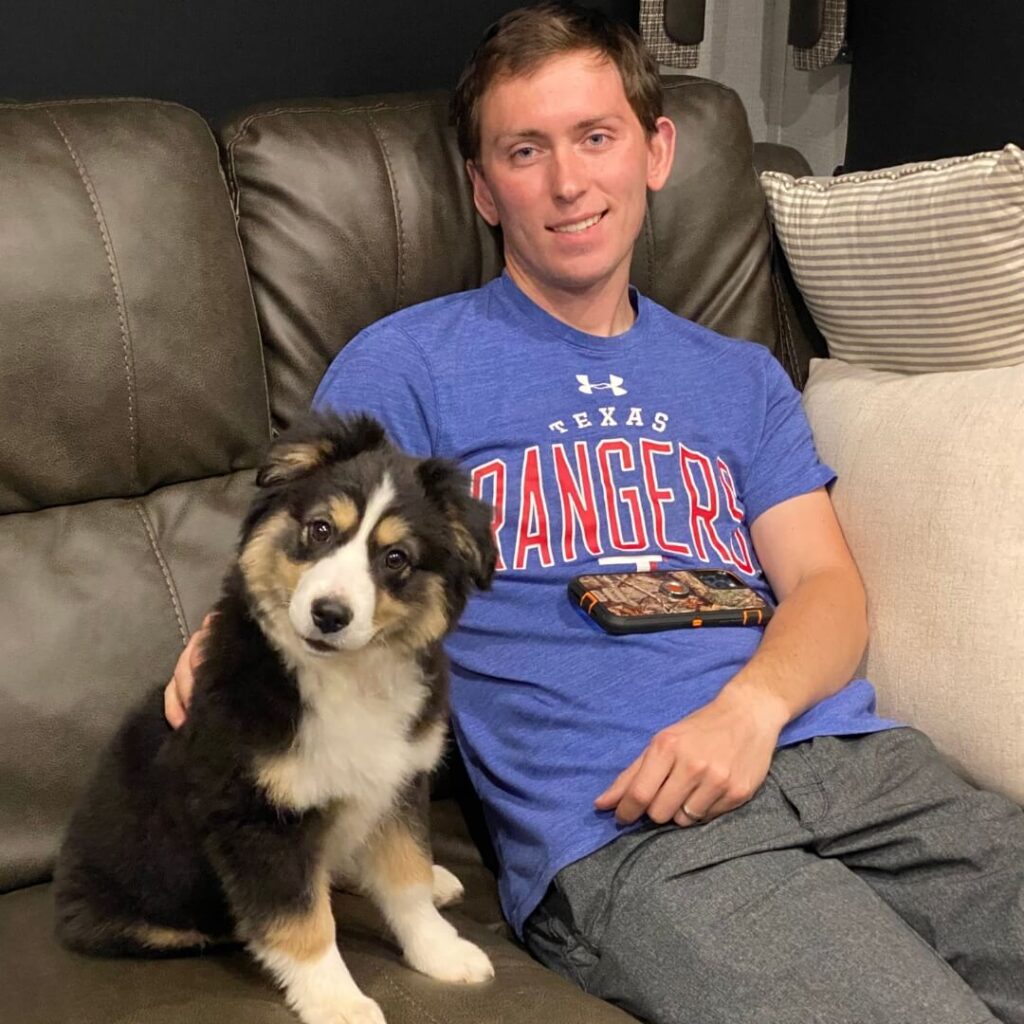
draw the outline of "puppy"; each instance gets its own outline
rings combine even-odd
[[[360,992],[338,952],[329,894],[332,878],[353,882],[378,904],[411,966],[436,979],[479,982],[494,975],[488,957],[441,917],[434,906],[462,893],[457,878],[432,864],[416,792],[441,755],[447,720],[447,668],[440,641],[456,622],[472,589],[489,587],[496,560],[488,506],[469,496],[466,481],[452,464],[438,459],[417,460],[395,449],[373,419],[320,416],[274,443],[256,478],[259,490],[242,526],[240,542],[207,635],[188,720],[177,732],[167,727],[160,688],[151,693],[116,734],[70,823],[58,860],[55,881],[58,938],[70,949],[105,955],[165,955],[238,940],[273,974],[304,1024],[384,1024],[379,1006]]]

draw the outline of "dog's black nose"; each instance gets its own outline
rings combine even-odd
[[[319,598],[312,603],[311,610],[312,621],[322,634],[328,634],[338,632],[348,625],[352,618],[351,610],[336,600],[328,598]]]

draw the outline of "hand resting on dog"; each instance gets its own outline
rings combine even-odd
[[[195,671],[202,660],[202,644],[214,613],[210,612],[204,618],[200,627],[189,639],[177,662],[171,679],[165,688],[164,695],[164,706],[165,716],[169,724],[176,729],[183,725],[186,719],[193,692]]]

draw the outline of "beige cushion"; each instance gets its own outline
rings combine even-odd
[[[760,175],[775,226],[796,281],[833,356],[876,368],[917,372],[1004,366],[1024,362],[1024,151],[1008,144],[1004,150],[831,178],[795,178],[775,171]]]
[[[869,601],[870,637],[864,674],[877,686],[880,711],[921,728],[975,781],[1024,802],[1024,399],[1024,367],[913,375],[877,371],[831,359],[813,360],[803,400],[821,457],[839,473],[832,494],[838,517],[865,580]]]

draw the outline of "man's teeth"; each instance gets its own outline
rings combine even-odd
[[[570,225],[552,228],[555,232],[564,233],[576,233],[585,230],[599,221],[603,215],[599,214],[585,220]]]

